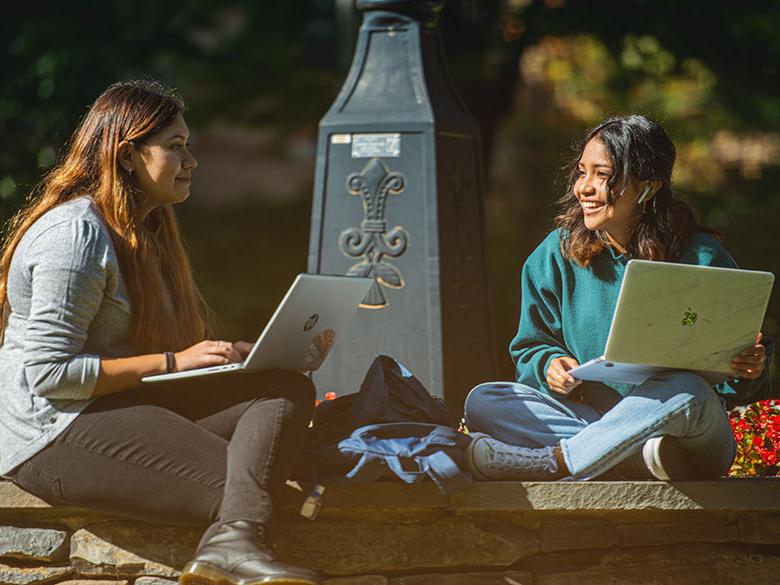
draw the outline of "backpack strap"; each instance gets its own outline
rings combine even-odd
[[[462,470],[452,458],[444,451],[438,451],[429,455],[417,458],[420,469],[432,479],[442,493],[449,495],[459,490],[469,486],[473,481],[472,476]]]
[[[346,475],[347,479],[360,482],[372,482],[382,477],[387,469],[404,482],[412,484],[429,476],[443,493],[450,494],[470,484],[472,479],[453,458],[461,459],[463,450],[470,439],[451,428],[425,423],[390,423],[360,427],[348,438],[339,443],[339,450],[359,456],[359,460]],[[409,463],[406,469],[402,464],[402,460]]]
[[[393,474],[406,483],[415,483],[423,479],[426,474],[419,464],[416,457],[413,461],[417,464],[417,470],[412,470],[404,469],[399,457],[395,455],[372,453],[364,453],[354,468],[346,474],[347,478],[353,480],[361,482],[372,482],[381,478],[384,474],[385,468],[389,469]]]

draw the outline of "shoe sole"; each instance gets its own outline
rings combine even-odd
[[[492,479],[480,472],[475,465],[473,456],[474,446],[479,439],[479,437],[473,438],[467,447],[465,453],[465,461],[467,468],[475,479],[479,481],[492,481]]]
[[[248,579],[237,579],[233,574],[206,563],[197,561],[186,564],[178,581],[179,585],[322,585],[321,581],[299,577],[281,576],[270,576]]]

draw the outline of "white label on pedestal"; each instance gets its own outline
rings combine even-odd
[[[352,139],[352,158],[391,157],[399,157],[401,153],[401,133],[384,133],[382,134],[353,134]]]

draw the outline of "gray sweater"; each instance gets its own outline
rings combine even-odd
[[[130,302],[109,232],[90,198],[82,197],[53,208],[33,224],[22,237],[10,265],[7,294],[10,311],[0,355],[0,474],[7,474],[51,443],[78,415],[90,402],[99,372],[101,357],[123,357],[131,355],[128,339],[131,315]]]

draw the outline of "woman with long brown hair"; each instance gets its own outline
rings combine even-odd
[[[172,206],[187,199],[197,162],[190,152],[182,101],[172,90],[149,80],[113,84],[95,101],[74,134],[64,156],[10,223],[0,259],[0,303],[4,325],[0,359],[0,392],[5,407],[0,411],[0,472],[25,489],[53,503],[80,506],[154,522],[208,526],[192,562],[184,568],[181,582],[317,584],[317,573],[276,560],[269,551],[268,529],[282,488],[297,461],[315,396],[310,381],[299,373],[283,371],[198,378],[142,387],[142,376],[241,361],[251,344],[210,340],[208,309],[193,279]]]
[[[516,366],[516,382],[491,382],[476,387],[466,399],[466,422],[474,437],[467,450],[467,462],[475,476],[481,479],[553,480],[568,476],[586,480],[609,473],[617,479],[663,479],[713,478],[728,472],[737,448],[723,403],[728,400],[747,401],[760,399],[770,391],[766,365],[767,351],[761,339],[732,360],[733,380],[713,387],[694,372],[661,372],[640,385],[585,383],[572,377],[569,370],[602,354],[626,265],[631,258],[735,268],[734,260],[717,240],[714,231],[699,225],[690,206],[674,194],[671,184],[676,149],[661,125],[639,115],[608,119],[586,134],[571,164],[568,187],[555,228],[528,258],[523,268],[520,324],[509,350]]]

